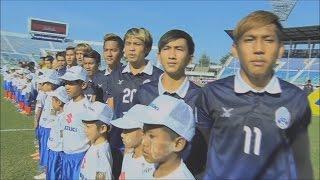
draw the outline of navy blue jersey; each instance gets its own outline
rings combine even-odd
[[[123,116],[123,113],[127,112],[133,105],[132,101],[137,91],[138,87],[144,83],[152,81],[157,80],[162,73],[162,71],[156,67],[152,65],[149,61],[144,70],[149,73],[144,72],[134,75],[130,72],[128,72],[128,66],[124,66],[116,70],[113,70],[111,74],[107,77],[107,89],[109,97],[113,97],[114,101],[114,113],[116,118],[119,118]],[[121,131],[113,126],[111,134],[111,144],[115,147],[123,147],[122,142],[120,137]]]
[[[294,141],[296,136],[300,133],[305,133],[310,120],[311,113],[305,93],[297,87],[289,83],[279,79],[279,83],[281,88],[281,93],[275,94],[271,94],[266,92],[260,93],[255,93],[250,91],[245,93],[236,93],[234,90],[234,82],[235,76],[232,76],[207,84],[202,90],[196,103],[198,119],[197,126],[203,128],[211,129],[206,171],[203,179],[284,179],[295,179],[297,175],[296,163],[290,143]]]
[[[87,88],[84,91],[84,93],[89,100],[91,101],[95,101],[104,102],[103,99],[103,91],[102,87],[103,83],[106,79],[104,75],[101,71],[98,71],[93,77],[91,80],[90,78],[87,84]]]
[[[65,67],[61,69],[58,69],[56,70],[58,74],[59,78],[60,77],[64,75],[66,71],[66,67]]]
[[[189,154],[188,157],[184,157],[184,161],[189,169],[194,176],[200,173],[204,170],[206,162],[207,146],[203,136],[202,135],[199,130],[196,129],[196,133],[192,140],[191,145],[191,149],[187,153]],[[134,104],[138,104],[149,105],[155,98],[159,96],[159,86],[158,88],[159,79],[154,81],[141,85],[135,96],[134,100]],[[189,86],[187,92],[184,97],[180,97],[177,93],[172,93],[164,92],[163,94],[169,95],[174,97],[178,99],[182,99],[190,106],[195,110],[195,102],[198,96],[200,89],[200,87],[193,83],[194,82],[189,81]]]
[[[101,86],[103,93],[103,102],[105,102],[108,100],[106,99],[110,97],[110,92],[108,92],[108,83],[107,79],[112,72],[108,72],[107,67],[103,72],[104,78],[103,76],[102,86]],[[122,63],[119,63],[115,68],[113,71],[116,71],[122,68]]]

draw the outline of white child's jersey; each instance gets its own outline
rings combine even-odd
[[[142,156],[138,158],[133,158],[133,152],[128,153],[124,154],[123,160],[121,173],[119,177],[119,180],[136,179],[150,179],[151,176],[152,178],[155,168],[155,164],[149,163],[147,162],[143,156]]]
[[[8,82],[12,82],[13,77],[14,77],[13,73],[8,73],[7,77],[6,75],[6,79]]]
[[[26,79],[20,79],[17,83],[17,88],[20,90],[24,89],[23,88],[27,83]]]
[[[17,77],[13,77],[12,80],[12,84],[13,86],[17,86],[17,84],[19,80],[19,78]]]
[[[45,92],[41,91],[39,91],[36,99],[35,112],[38,112],[39,108],[43,109],[46,97],[47,97],[47,94]]]
[[[51,128],[53,122],[56,116],[55,117],[55,112],[52,106],[52,96],[47,94],[47,97],[46,97],[40,118],[39,123],[40,126],[46,128]]]
[[[24,95],[31,92],[31,82],[27,82],[25,88],[22,89],[22,95]]]
[[[176,179],[176,180],[180,179],[179,180],[183,179],[184,180],[195,180],[194,176],[192,174],[186,166],[184,162],[181,159],[181,162],[178,168],[176,169],[172,172],[166,176],[159,178],[156,179],[161,179],[168,180],[168,179],[172,180]]]
[[[76,153],[85,152],[89,147],[89,141],[86,136],[85,131],[85,126],[82,121],[80,114],[86,111],[87,107],[89,107],[90,103],[88,99],[87,98],[83,98],[83,99],[77,102],[75,102],[71,99],[68,103],[66,103],[64,107],[64,111],[63,130],[63,151],[68,154],[72,154]]]
[[[106,140],[105,142],[97,145],[93,145],[89,148],[84,157],[81,164],[80,175],[80,179],[86,179],[90,180],[92,179],[96,179],[96,175],[98,171],[99,172],[105,174],[105,179],[109,179],[107,180],[113,179],[112,176],[112,163],[113,163],[111,151],[109,143]]]
[[[7,81],[9,77],[9,73],[8,73],[5,71],[1,72],[3,73],[3,80]]]
[[[62,147],[63,129],[62,123],[64,116],[62,111],[61,113],[57,114],[56,117],[53,122],[51,128],[50,133],[47,144],[48,148],[53,151],[62,151]]]

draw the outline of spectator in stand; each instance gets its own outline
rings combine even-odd
[[[303,89],[307,94],[308,95],[312,93],[313,91],[313,86],[310,79],[309,79],[306,84],[305,84]]]

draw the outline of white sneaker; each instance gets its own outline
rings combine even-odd
[[[39,180],[47,179],[46,178],[46,173],[44,172],[38,175],[34,176],[34,179]]]

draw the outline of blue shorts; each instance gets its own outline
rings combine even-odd
[[[8,91],[7,90],[8,88],[8,84],[6,80],[4,80],[3,85],[4,90]]]
[[[39,127],[36,127],[35,130],[35,137],[39,142]]]
[[[85,155],[86,152],[82,152],[80,153],[70,154],[62,153],[62,179],[65,180],[78,180],[79,178],[80,172],[80,168],[82,160]]]
[[[40,161],[40,166],[47,166],[48,158],[48,151],[47,144],[51,128],[46,128],[39,126],[38,131],[39,145]]]
[[[49,179],[56,180],[61,179],[62,171],[62,161],[61,157],[63,152],[61,151],[53,151],[49,149],[48,152],[48,162],[47,166],[46,179],[49,180]]]

